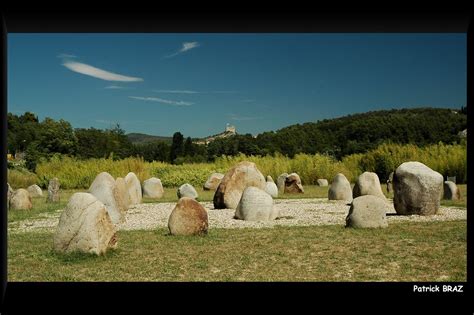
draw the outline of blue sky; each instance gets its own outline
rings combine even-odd
[[[294,124],[380,109],[420,107],[424,106],[458,108],[466,105],[466,34],[340,34],[329,33],[325,34],[8,34],[8,111],[17,114],[32,110],[41,120],[47,117],[67,120],[76,128],[107,128],[118,122],[126,132],[137,132],[168,136],[179,130],[186,136],[201,137],[221,132],[227,123],[235,125],[238,132],[256,134]]]

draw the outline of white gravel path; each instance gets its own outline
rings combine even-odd
[[[275,200],[275,205],[280,211],[280,217],[275,221],[254,222],[232,219],[236,210],[228,209],[214,209],[212,202],[200,202],[208,210],[209,218],[209,228],[258,228],[280,226],[303,226],[326,225],[344,225],[349,208],[345,202],[337,201],[329,201],[325,198],[317,198],[315,199],[285,199]],[[176,203],[153,203],[139,204],[127,211],[125,222],[118,226],[118,230],[149,230],[161,227],[167,227],[168,218]],[[396,215],[391,199],[392,208],[387,217],[389,224],[393,222],[422,222],[435,221],[466,220],[467,210],[463,208],[449,207],[440,207],[438,215],[429,216],[420,216],[416,215],[404,216]],[[38,218],[9,223],[9,232],[27,232],[37,230],[54,231],[58,223],[61,210],[56,212],[44,214]]]

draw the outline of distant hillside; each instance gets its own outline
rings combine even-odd
[[[141,144],[149,142],[156,141],[172,142],[172,137],[157,136],[140,133],[130,133],[126,135],[127,137],[132,143],[137,144]]]
[[[264,155],[279,152],[285,155],[292,156],[298,153],[328,153],[339,158],[354,153],[362,153],[375,148],[381,143],[390,142],[403,144],[410,143],[420,146],[441,142],[449,144],[460,141],[459,133],[467,128],[467,116],[464,111],[442,108],[414,108],[412,109],[404,109],[382,110],[350,115],[337,118],[292,125],[279,130],[261,133],[254,139],[249,135],[237,135],[233,137],[213,141],[208,149],[211,156],[234,155],[240,152],[247,154]]]

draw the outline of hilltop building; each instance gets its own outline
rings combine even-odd
[[[194,142],[194,143],[199,144],[207,144],[219,138],[227,138],[233,136],[237,134],[236,129],[236,127],[227,123],[226,126],[225,131],[221,133],[207,137],[203,139],[200,139]]]

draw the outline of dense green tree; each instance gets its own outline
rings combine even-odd
[[[184,146],[183,142],[184,138],[182,134],[179,132],[175,132],[177,133],[174,133],[171,147],[170,152],[170,161],[173,162],[177,157],[182,156],[183,156],[184,150]]]

